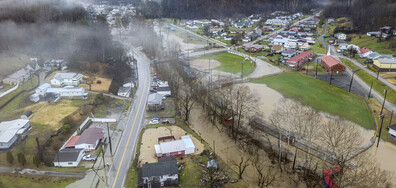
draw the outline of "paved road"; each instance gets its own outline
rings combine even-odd
[[[126,179],[131,162],[134,158],[136,145],[138,137],[144,121],[144,116],[147,98],[148,98],[150,82],[150,73],[149,69],[150,61],[144,54],[134,49],[135,58],[137,59],[139,80],[139,87],[136,92],[133,105],[129,115],[128,114],[127,126],[124,131],[121,140],[115,153],[113,163],[110,168],[108,175],[108,185],[105,187],[119,188],[123,187]]]

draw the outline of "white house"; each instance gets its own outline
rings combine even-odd
[[[289,21],[288,20],[276,19],[270,19],[266,20],[265,24],[266,24],[277,26],[285,26],[289,24]]]
[[[336,33],[334,36],[338,39],[342,40],[346,40],[347,36],[345,33]]]
[[[85,154],[84,150],[82,149],[69,148],[65,148],[60,150],[59,150],[55,157],[53,161],[53,165],[56,167],[77,167]]]
[[[51,84],[57,86],[70,85],[75,86],[79,84],[83,77],[83,75],[82,74],[74,73],[56,73],[54,77],[51,80]]]
[[[42,96],[43,96],[45,95],[47,90],[52,87],[51,86],[51,85],[47,83],[45,83],[41,85],[35,90],[36,93]]]
[[[105,139],[104,136],[103,129],[101,128],[94,127],[86,129],[84,132],[83,132],[75,143],[75,148],[78,149],[83,149],[86,151],[91,151],[96,149],[99,143]]]
[[[30,129],[30,125],[29,120],[23,119],[17,119],[15,120],[9,121],[5,121],[0,123],[0,149],[9,149],[18,139],[19,137],[22,141],[27,135],[27,131]]]
[[[64,86],[66,87],[60,88],[48,88],[46,92],[46,94],[51,93],[58,94],[60,97],[72,99],[76,98],[81,99],[87,99],[88,97],[88,93],[85,93],[85,89],[82,87]]]

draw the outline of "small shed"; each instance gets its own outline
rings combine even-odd
[[[33,113],[32,111],[25,111],[23,115],[21,115],[21,119],[27,119],[28,120],[32,118],[34,114]]]

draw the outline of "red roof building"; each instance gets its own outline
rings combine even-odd
[[[86,151],[88,151],[95,150],[100,142],[104,140],[104,136],[103,129],[101,128],[96,127],[92,127],[85,130],[84,131],[80,136],[80,138],[76,141],[75,146],[75,148],[82,149],[83,149]]]
[[[333,72],[345,72],[346,68],[346,67],[342,62],[331,56],[327,55],[322,57],[321,58],[321,63],[323,68],[328,72],[332,71]]]
[[[68,148],[74,148],[75,144],[80,137],[81,136],[72,136],[70,140],[66,143],[65,147]]]
[[[364,47],[359,50],[361,54],[364,54],[371,51],[371,50],[365,47]]]
[[[293,67],[298,67],[309,60],[313,57],[317,55],[313,52],[303,52],[293,57],[288,60],[287,59],[287,64],[288,62],[289,66],[295,68]]]

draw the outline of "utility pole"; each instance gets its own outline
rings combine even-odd
[[[392,124],[393,115],[393,111],[392,110],[391,115],[388,127]]]
[[[379,75],[379,70],[377,70],[377,75],[376,79],[378,79]]]
[[[107,124],[108,136],[108,140],[110,151],[111,157],[112,155],[112,147],[110,133],[108,123],[107,121],[106,126]]]
[[[386,99],[387,94],[387,90],[385,88],[384,93],[385,93],[383,103],[382,105],[380,114],[382,114],[384,106]]]
[[[352,85],[353,81],[354,75],[357,71],[361,70],[359,69],[351,72],[353,72],[351,79],[349,89],[349,93],[351,90]]]
[[[241,63],[241,77],[243,81],[243,66],[245,62],[245,60],[242,60]]]
[[[372,81],[369,92],[368,97],[369,100],[371,94],[373,83],[373,81]]]
[[[332,79],[333,71],[331,67],[331,73],[329,82],[330,86],[332,83]]]
[[[383,121],[385,115],[384,114],[380,114],[381,122],[381,124],[378,137],[377,148],[378,148],[381,136],[382,129]]]

